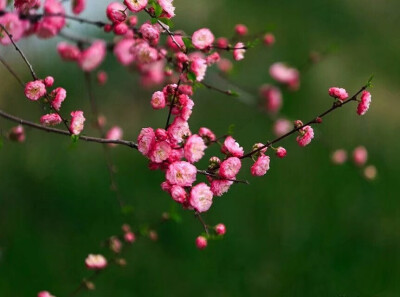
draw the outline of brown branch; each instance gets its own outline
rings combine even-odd
[[[247,180],[242,180],[232,179],[224,178],[216,174],[209,172],[205,170],[197,170],[197,173],[208,176],[212,177],[219,180],[224,180],[231,181],[235,183],[250,184]]]
[[[199,221],[203,227],[208,237],[209,233],[209,229],[207,225],[203,219],[200,213],[199,212],[195,212],[195,216]]]

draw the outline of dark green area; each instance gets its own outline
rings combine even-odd
[[[193,241],[203,230],[191,213],[179,209],[182,223],[166,223],[159,229],[159,241],[140,240],[126,253],[127,267],[113,267],[96,281],[97,291],[83,292],[81,296],[114,297],[137,296],[179,296],[395,297],[400,295],[400,253],[399,148],[398,132],[400,127],[399,110],[400,49],[399,16],[400,2],[385,0],[311,0],[307,1],[233,0],[175,0],[177,9],[174,29],[183,28],[189,32],[208,25],[216,35],[230,36],[236,23],[246,23],[252,33],[272,27],[277,39],[276,47],[269,49],[260,45],[248,52],[245,60],[237,64],[231,79],[246,89],[256,91],[259,85],[270,81],[267,68],[274,61],[285,61],[296,66],[302,66],[311,50],[322,51],[333,46],[338,49],[302,75],[302,89],[296,93],[285,92],[283,113],[290,119],[309,119],[330,106],[327,90],[330,86],[342,86],[353,94],[375,73],[371,111],[364,118],[355,115],[355,104],[328,116],[316,130],[316,139],[308,148],[300,149],[293,138],[283,141],[289,155],[281,161],[272,156],[271,171],[264,178],[252,178],[247,171],[240,176],[251,181],[251,186],[237,185],[227,195],[216,199],[212,208],[204,217],[209,224],[225,223],[228,230],[224,240],[211,242],[205,251],[197,251]],[[124,147],[113,148],[112,154],[118,169],[117,180],[125,201],[134,208],[133,215],[122,215],[113,193],[109,189],[109,180],[101,146],[80,141],[72,147],[70,138],[27,129],[27,141],[21,145],[4,140],[0,153],[0,297],[36,296],[39,290],[48,290],[58,297],[67,296],[88,273],[83,261],[89,253],[108,253],[100,243],[109,236],[119,233],[122,223],[131,223],[136,231],[141,224],[158,221],[161,213],[170,209],[172,200],[159,189],[164,174],[147,170],[147,161],[136,152]],[[100,108],[107,117],[109,125],[118,124],[124,128],[126,139],[135,139],[142,126],[164,126],[166,115],[163,111],[152,112],[149,102],[151,91],[140,91],[136,76],[118,66],[110,56],[102,68],[109,72],[109,84],[96,90]],[[240,98],[227,96],[202,88],[194,97],[197,106],[190,122],[193,132],[205,124],[219,135],[226,133],[231,124],[235,124],[235,137],[248,149],[255,141],[265,141],[272,138],[270,119],[256,107],[241,103]],[[58,84],[68,89],[68,97],[63,108],[67,111],[82,107],[89,115],[89,107],[82,74],[71,64],[60,64],[52,43],[48,41],[48,54],[35,47],[34,39],[22,44],[41,75],[53,74]],[[0,105],[3,110],[31,120],[37,119],[42,112],[39,107],[25,99],[17,85],[2,67],[1,72]],[[331,151],[338,148],[352,149],[361,143],[369,150],[369,162],[378,168],[378,178],[370,183],[362,177],[362,170],[350,164],[334,167],[330,162]],[[11,123],[0,120],[2,133],[12,127]],[[96,135],[96,131],[88,126],[85,134]],[[17,71],[25,72],[22,63]],[[10,50],[6,57],[16,56]],[[213,79],[208,78],[208,83],[217,84]]]

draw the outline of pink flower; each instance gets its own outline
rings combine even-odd
[[[204,79],[206,72],[207,68],[207,64],[205,59],[199,57],[195,57],[192,61],[190,66],[190,70],[195,74],[196,78],[196,80],[200,82],[201,81]]]
[[[188,187],[191,186],[196,179],[197,170],[196,167],[189,163],[184,161],[178,161],[169,165],[167,170],[166,173],[166,179],[170,184],[184,187]]]
[[[124,66],[128,66],[128,65],[132,64],[135,59],[135,58],[131,50],[136,41],[133,39],[123,39],[116,43],[116,44],[114,48],[114,54],[116,57],[119,63],[120,63]]]
[[[272,33],[268,33],[264,35],[263,41],[266,46],[272,46],[275,42],[275,37]]]
[[[85,120],[86,120],[84,116],[83,111],[73,111],[72,113],[71,111],[72,120],[71,118],[70,128],[71,132],[76,135],[79,135],[84,128],[84,124]]]
[[[51,102],[52,107],[56,110],[59,111],[61,107],[62,102],[64,101],[67,95],[66,90],[63,88],[60,87],[53,90],[50,95],[53,99]]]
[[[276,151],[276,155],[280,158],[284,158],[285,157],[287,153],[286,149],[282,147],[278,147]]]
[[[287,133],[292,130],[293,126],[293,125],[289,120],[285,119],[278,119],[274,124],[273,128],[274,134],[278,137],[285,135]]]
[[[120,127],[116,126],[113,126],[106,134],[106,139],[113,140],[119,140],[121,139],[123,135],[123,131]],[[115,144],[110,144],[112,143],[108,144],[110,147],[114,147],[117,145]]]
[[[46,87],[51,87],[54,83],[54,78],[52,76],[48,76],[44,79],[44,83]]]
[[[174,14],[175,8],[172,3],[174,1],[172,0],[158,0],[159,5],[163,8],[163,12],[162,16],[164,16],[168,18],[171,18],[175,16],[175,12]]]
[[[106,45],[104,41],[95,41],[91,46],[83,51],[80,56],[78,60],[79,65],[83,71],[88,72],[92,71],[98,67],[103,61],[106,55]]]
[[[155,43],[152,44],[156,44],[158,41],[160,34],[160,32],[155,25],[152,25],[148,23],[144,23],[140,28],[139,32],[142,34],[143,38],[144,39]]]
[[[161,109],[165,108],[166,104],[166,100],[163,92],[159,91],[153,93],[151,101],[151,106],[152,104],[153,109]]]
[[[241,24],[238,24],[235,26],[235,30],[236,34],[237,34],[241,36],[247,35],[248,31],[248,29],[245,25]]]
[[[86,6],[86,0],[74,0],[70,3],[72,4],[72,9],[73,13],[77,15],[83,12]]]
[[[44,84],[41,80],[36,80],[34,81],[28,82],[25,87],[25,95],[29,100],[36,101],[41,98],[47,93],[46,88]]]
[[[137,140],[138,144],[138,149],[143,155],[148,156],[148,155],[155,144],[155,134],[153,129],[149,127],[150,128],[143,128],[140,133]]]
[[[134,233],[130,231],[129,231],[125,233],[124,236],[124,240],[129,243],[134,243],[136,241],[136,237]]]
[[[221,150],[224,154],[231,155],[235,157],[241,157],[245,154],[244,153],[243,147],[240,147],[239,143],[235,141],[235,140],[232,136],[228,136],[225,140]]]
[[[362,115],[364,115],[368,110],[370,106],[372,96],[371,96],[370,92],[364,90],[363,92],[362,92],[360,104],[359,102],[357,109],[357,114]]]
[[[340,165],[346,162],[347,160],[347,152],[343,149],[339,149],[335,151],[334,151],[332,155],[332,162],[335,164]]]
[[[206,248],[207,246],[207,239],[203,236],[198,236],[196,239],[196,247],[201,250]]]
[[[329,89],[329,94],[330,96],[338,99],[342,101],[346,100],[349,96],[346,90],[342,88],[334,87],[333,87]]]
[[[126,20],[126,16],[125,11],[124,13],[126,7],[121,3],[117,2],[113,2],[109,4],[106,9],[106,14],[109,20],[114,23],[118,23],[123,22]]]
[[[128,7],[128,9],[134,12],[138,12],[142,10],[147,6],[148,0],[124,0],[124,4]]]
[[[208,142],[212,142],[216,140],[216,137],[214,133],[209,129],[205,127],[201,127],[199,130],[198,134],[204,139]]]
[[[170,139],[173,144],[179,144],[179,143],[183,142],[184,137],[189,137],[191,134],[188,123],[180,117],[176,117],[173,122],[168,128],[167,131],[169,135]]]
[[[20,142],[20,143],[24,142],[26,137],[24,127],[21,125],[19,125],[12,128],[9,133],[9,139],[13,141]]]
[[[189,202],[192,207],[197,211],[201,213],[202,212],[206,212],[211,207],[213,200],[213,194],[209,186],[204,183],[200,183],[193,187],[190,193],[190,198]]]
[[[166,42],[167,46],[173,50],[173,51],[178,52],[180,51],[180,48],[175,44],[178,43],[181,48],[185,48],[183,47],[185,46],[181,36],[178,35],[174,35],[175,43],[173,40],[171,37],[172,36],[167,36],[167,40]]]
[[[283,63],[278,62],[273,64],[272,64],[269,70],[271,77],[277,81],[286,85],[290,88],[293,89],[297,89],[299,85],[299,72],[297,69],[288,67],[288,66]]]
[[[261,155],[253,165],[251,168],[251,174],[254,176],[261,176],[265,175],[270,168],[270,157],[265,155]]]
[[[221,196],[228,191],[230,187],[233,183],[233,181],[225,180],[220,180],[216,179],[211,182],[211,191],[212,191],[214,195],[219,197]]]
[[[99,270],[104,269],[107,265],[107,261],[105,257],[99,254],[100,255],[89,254],[87,258],[85,260],[85,264],[88,269],[95,270]]]
[[[21,39],[24,33],[26,27],[24,22],[20,20],[17,14],[13,13],[5,13],[4,15],[0,16],[0,24],[1,24],[5,27],[8,32],[8,33],[12,35],[14,41],[16,42]],[[7,35],[3,30],[4,29],[0,28],[0,44],[4,45],[8,45],[11,44],[11,41]]]
[[[108,77],[107,72],[103,71],[99,71],[97,74],[97,81],[99,85],[105,85],[108,79]]]
[[[184,149],[184,155],[187,160],[191,163],[194,163],[198,161],[204,156],[204,152],[207,147],[204,142],[203,138],[196,134],[194,134],[188,138],[185,144]]]
[[[226,232],[226,227],[225,225],[220,223],[221,224],[217,224],[215,227],[215,230],[218,235],[224,235]]]
[[[306,126],[299,131],[301,135],[296,138],[298,139],[296,139],[299,145],[299,146],[304,147],[308,145],[314,137],[314,132],[312,127],[310,126]]]
[[[40,6],[40,0],[15,0],[14,3],[14,7],[19,10],[24,12],[30,10],[28,9],[37,8]]]
[[[43,125],[47,126],[60,124],[62,121],[61,117],[57,114],[55,113],[51,113],[53,114],[49,114],[43,115],[40,119],[40,123]]]
[[[58,34],[65,25],[66,24],[65,17],[61,16],[59,17],[51,16],[43,17],[41,21],[37,23],[36,30],[36,34],[41,38],[49,38],[53,37]],[[44,13],[51,15],[65,15],[65,10],[61,2],[57,0],[45,0],[44,7]]]
[[[282,105],[282,94],[279,88],[269,85],[264,85],[260,88],[260,92],[261,96],[265,99],[265,106],[266,110],[272,113],[276,113],[277,112],[281,109]]]
[[[153,162],[157,163],[161,163],[166,160],[167,160],[170,154],[172,149],[170,145],[167,141],[163,141],[161,142],[157,142],[153,147],[149,155],[150,160]]]
[[[365,147],[363,146],[359,146],[355,148],[353,152],[353,159],[354,163],[358,166],[363,166],[367,161],[368,157],[368,153]]]
[[[60,42],[57,46],[57,50],[61,58],[65,61],[77,61],[80,55],[80,51],[77,47],[73,45],[69,45],[68,43],[64,42]]]
[[[224,161],[220,164],[219,173],[220,176],[227,179],[234,179],[239,172],[241,168],[241,161],[239,158],[235,157],[230,157]]]
[[[170,190],[170,194],[173,199],[177,202],[182,204],[186,202],[188,196],[184,188],[180,186],[176,185],[173,185]]]
[[[211,31],[207,28],[203,28],[194,32],[192,36],[192,42],[194,46],[198,49],[202,50],[210,47],[213,43],[215,38]]]
[[[5,9],[7,5],[7,0],[0,0],[0,10],[5,10]]]
[[[48,291],[42,291],[38,293],[37,297],[56,297],[52,295],[48,292]]]
[[[117,35],[122,35],[120,36],[127,34],[129,30],[129,28],[127,24],[123,22],[119,23],[116,23],[113,28],[114,33]]]
[[[244,55],[246,51],[246,50],[245,46],[241,41],[234,46],[233,55],[234,60],[238,61],[244,59]]]
[[[144,42],[135,43],[131,49],[131,52],[136,60],[138,64],[146,64],[154,62],[158,59],[158,51],[154,48],[150,46],[147,42],[143,41]]]
[[[206,57],[206,62],[208,66],[210,66],[220,61],[221,58],[219,53],[217,52],[215,52],[210,55]]]

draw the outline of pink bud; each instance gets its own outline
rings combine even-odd
[[[196,247],[201,250],[206,248],[207,246],[207,239],[203,236],[198,236],[196,239]]]
[[[128,232],[124,234],[124,240],[129,243],[134,243],[136,239],[136,237],[134,233],[132,232]]]
[[[224,224],[220,223],[221,224],[217,224],[215,227],[215,230],[218,235],[224,235],[226,232],[226,228]]]
[[[12,128],[9,133],[9,139],[13,141],[20,142],[20,143],[25,141],[25,131],[23,126],[22,125],[18,125],[18,126]]]
[[[272,33],[268,33],[264,35],[263,41],[266,46],[272,46],[275,42],[275,37]]]
[[[99,85],[105,85],[108,79],[108,76],[106,72],[104,71],[99,71],[97,74],[97,81]]]
[[[52,76],[48,76],[44,79],[44,83],[46,87],[51,87],[54,83],[54,78]]]
[[[241,36],[247,35],[248,31],[248,29],[245,25],[241,24],[238,24],[235,26],[235,30],[236,34],[237,34]]]
[[[286,149],[282,147],[278,147],[276,153],[276,154],[279,158],[283,158],[285,157],[287,153]]]
[[[368,157],[368,153],[365,147],[363,146],[359,146],[355,148],[353,152],[353,159],[354,163],[358,166],[363,166],[367,161]]]

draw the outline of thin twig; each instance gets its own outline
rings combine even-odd
[[[207,235],[209,235],[209,229],[207,225],[203,219],[200,213],[199,212],[195,212],[195,216],[199,221],[202,225]]]

